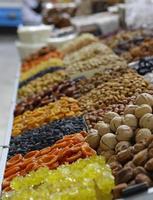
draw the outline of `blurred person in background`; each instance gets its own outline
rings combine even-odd
[[[37,25],[41,24],[42,20],[41,12],[42,10],[42,5],[40,0],[23,0],[23,6],[22,10],[23,14],[23,21],[24,25]]]

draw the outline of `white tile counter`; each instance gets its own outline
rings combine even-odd
[[[13,119],[13,114],[15,105],[17,89],[18,84],[19,70],[19,60],[17,55],[16,48],[14,42],[15,38],[10,36],[5,36],[5,37],[0,35],[0,146],[8,146],[9,144],[11,134]],[[6,148],[1,152],[0,157],[0,185],[1,185],[3,177],[3,173],[5,168],[5,163],[8,149]]]

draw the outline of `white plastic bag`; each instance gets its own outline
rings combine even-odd
[[[153,28],[153,0],[126,0],[126,22],[128,26],[128,27],[137,28]]]

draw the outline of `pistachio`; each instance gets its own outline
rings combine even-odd
[[[117,199],[121,197],[122,195],[122,191],[128,187],[129,186],[125,183],[121,183],[123,184],[120,184],[114,187],[113,191],[112,191],[114,199]]]
[[[116,137],[117,136],[112,133],[108,133],[103,136],[102,137],[100,141],[100,145],[104,145],[103,144],[107,146],[108,148],[113,149],[114,149],[117,143]]]
[[[132,128],[132,129],[136,129],[137,127],[138,122],[136,117],[132,114],[128,114],[124,116],[123,123],[128,126]]]
[[[110,127],[113,132],[115,132],[120,125],[122,125],[122,121],[123,121],[122,117],[118,116],[117,116],[113,118],[110,123]]]
[[[152,186],[152,180],[146,175],[142,173],[141,173],[137,175],[135,179],[135,181],[137,184],[142,183],[146,183],[148,187],[149,186]]]
[[[150,130],[146,128],[142,128],[141,130],[140,128],[136,135],[136,138],[135,139],[137,143],[142,142],[140,141],[145,141],[149,140],[152,135],[151,131]]]
[[[141,151],[145,149],[145,145],[143,141],[139,141],[141,142],[135,144],[134,147],[134,153],[136,154]]]
[[[123,150],[117,154],[117,160],[121,163],[123,164],[127,162],[128,161],[129,161],[133,158],[133,154],[130,149],[127,149]]]
[[[135,116],[138,118],[140,118],[144,115],[148,113],[152,113],[152,109],[151,106],[150,106],[146,104],[143,104],[141,105],[137,108],[135,110]]]
[[[134,161],[131,161],[127,162],[124,166],[124,168],[129,167],[131,167],[133,169],[137,168],[136,167],[133,162]]]
[[[149,158],[153,158],[153,148],[151,148],[148,150],[148,154]]]
[[[134,156],[134,157],[133,161],[136,166],[143,166],[146,162],[148,159],[148,153],[147,149],[145,149],[143,150]]]
[[[106,123],[110,123],[113,118],[120,115],[116,114],[118,113],[112,112],[107,112],[104,116],[104,122]]]
[[[139,166],[135,168],[134,171],[133,171],[135,176],[137,176],[139,174],[147,174],[147,171],[143,168],[145,167]]]
[[[149,171],[153,171],[153,158],[151,158],[145,165],[145,169]]]
[[[129,126],[125,125],[122,125],[118,127],[116,133],[117,136],[116,137],[118,141],[129,141],[131,139],[133,135],[133,131],[132,130]]]
[[[129,167],[121,169],[118,173],[117,173],[115,178],[116,184],[124,183],[128,183],[129,181],[133,179],[134,175],[133,173],[133,169]]]

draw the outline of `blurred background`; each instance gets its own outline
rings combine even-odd
[[[17,48],[21,59],[23,59],[32,53],[46,45],[51,44],[55,46],[58,46],[66,42],[75,38],[79,33],[89,32],[101,37],[109,36],[123,29],[152,28],[153,24],[153,0],[12,0],[0,0],[0,52],[1,60],[5,58],[4,47],[8,51],[13,48],[12,55],[15,60],[16,46]]]

